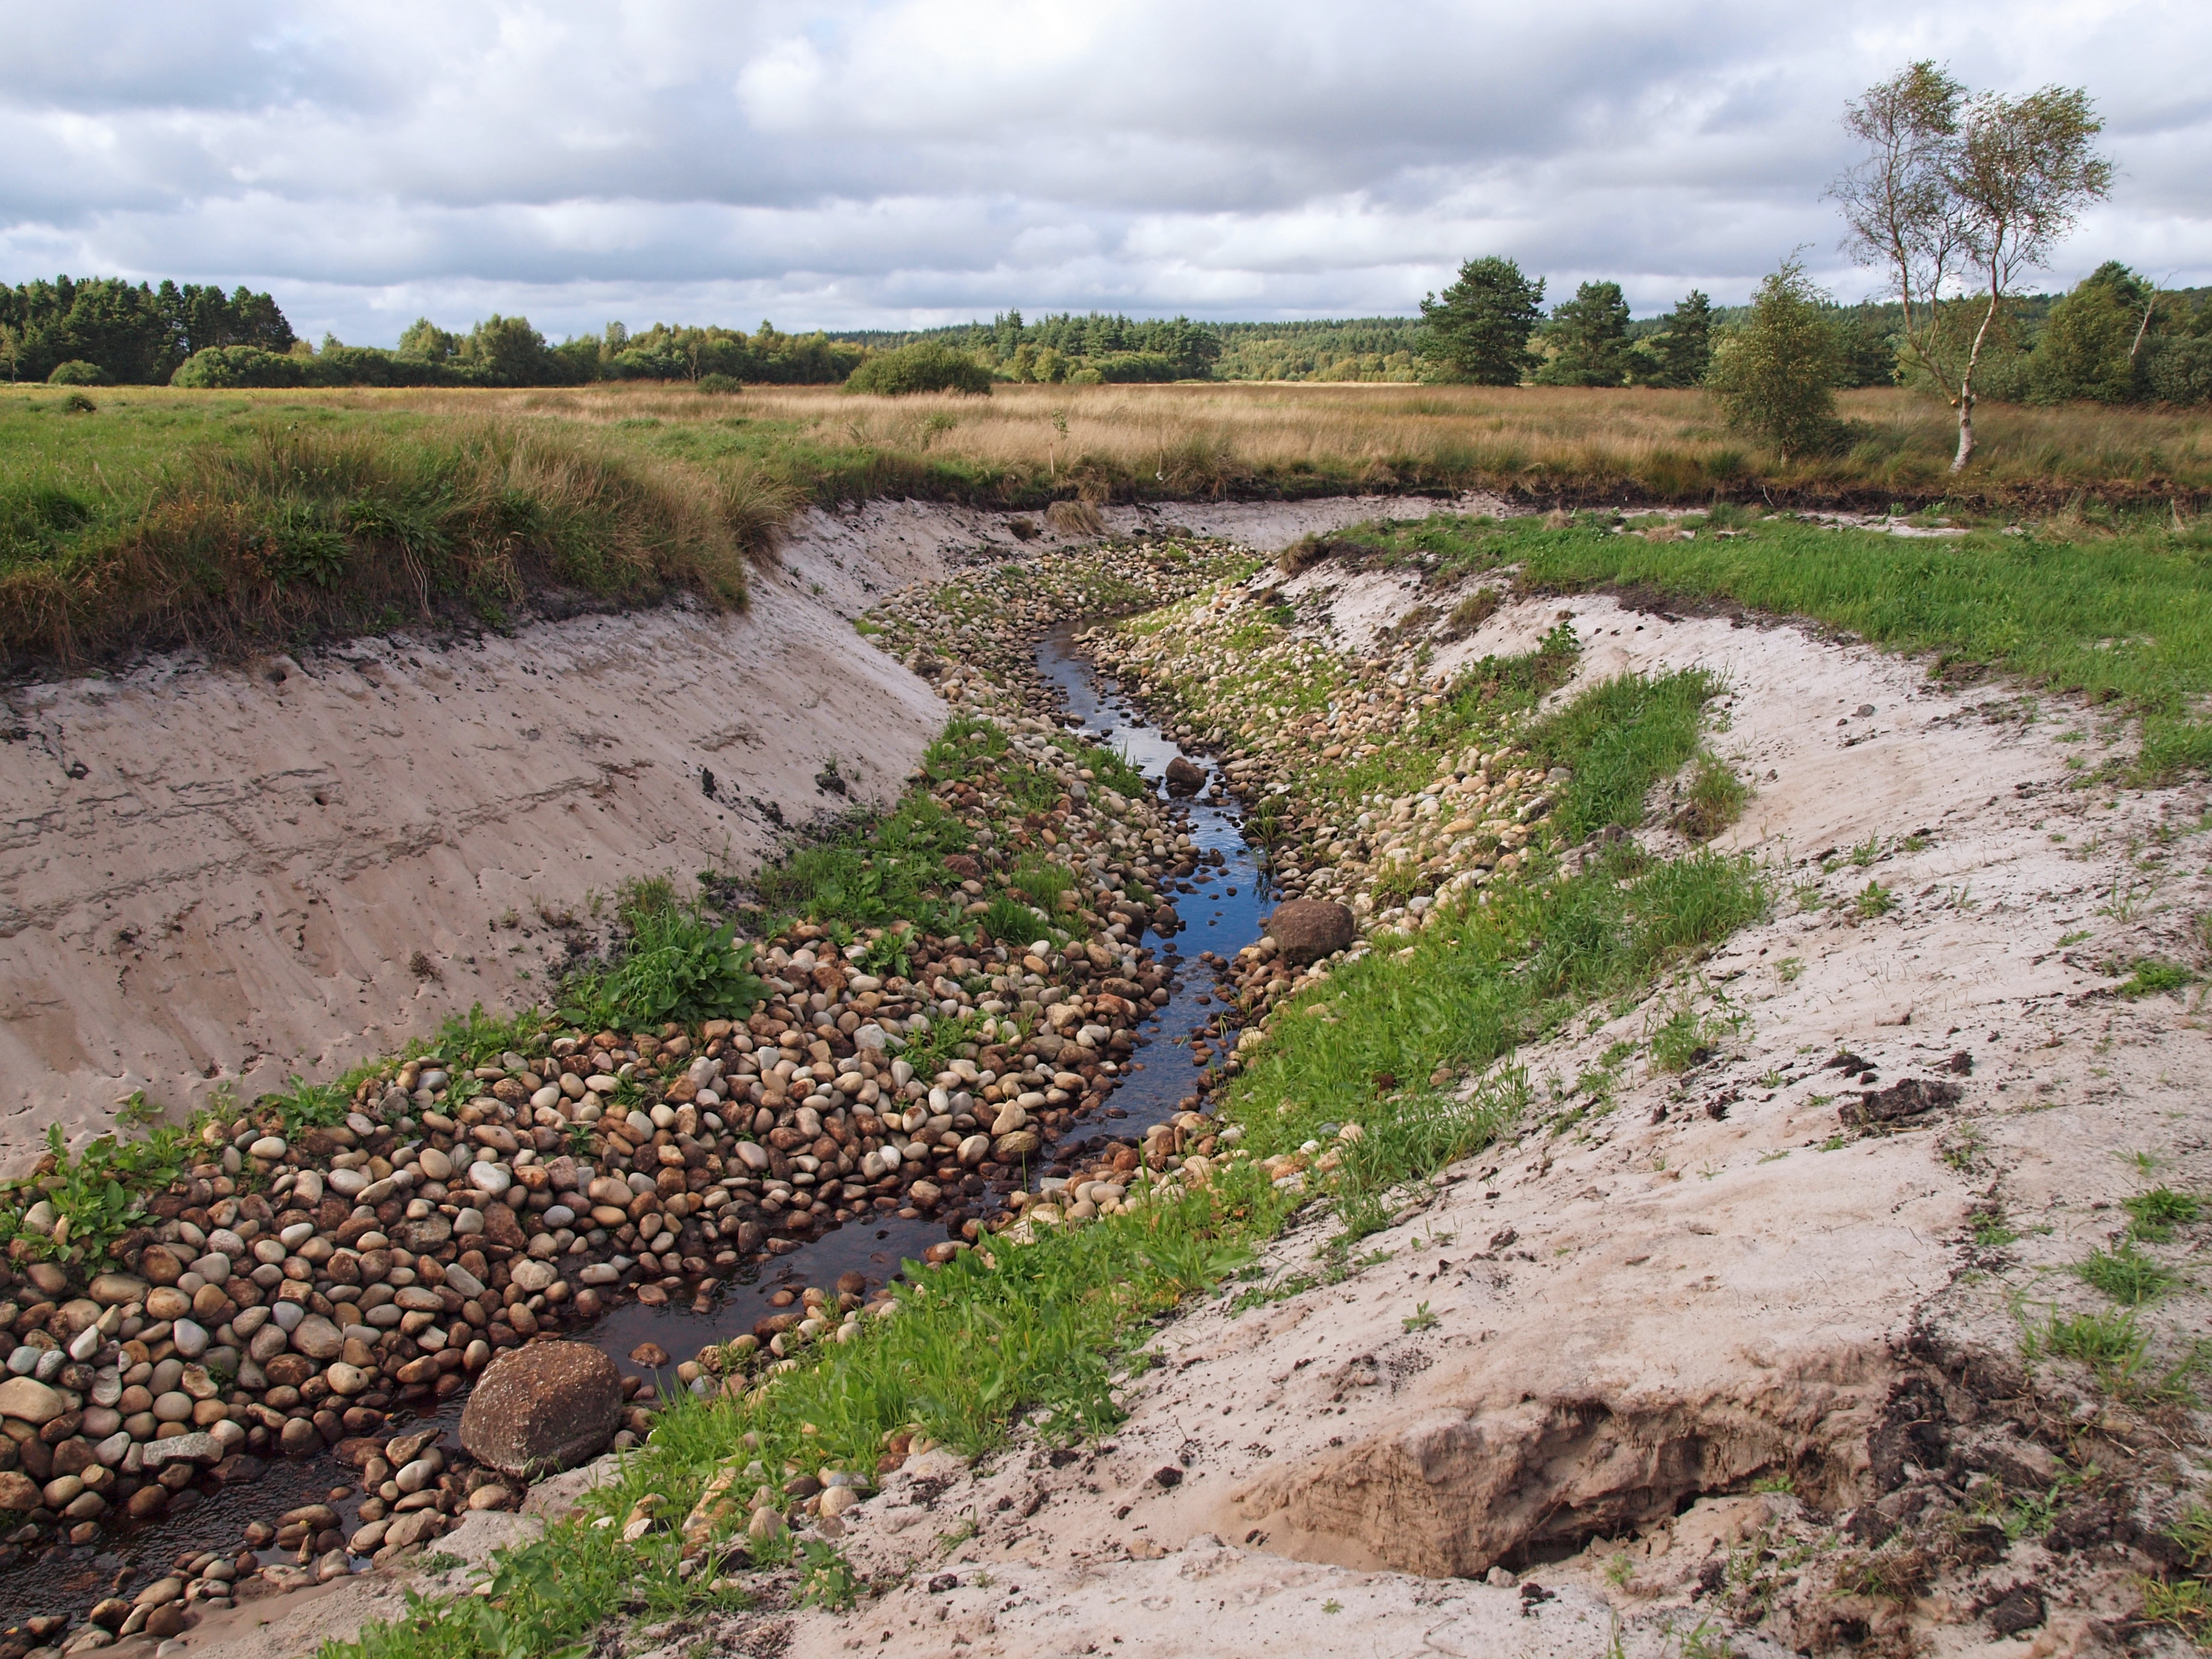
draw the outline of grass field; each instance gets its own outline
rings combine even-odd
[[[1844,451],[1785,465],[1722,429],[1700,392],[1249,384],[999,388],[990,398],[858,398],[832,387],[763,388],[730,397],[653,384],[567,390],[206,393],[147,387],[74,394],[43,387],[0,390],[0,655],[9,665],[96,658],[128,647],[197,642],[219,649],[380,628],[440,609],[496,621],[549,585],[627,605],[683,589],[741,605],[746,566],[799,504],[900,495],[1036,509],[1058,498],[1185,500],[1487,489],[1529,501],[1926,505],[1945,496],[1960,512],[2046,513],[2071,501],[2197,506],[2212,491],[2212,416],[2141,409],[1984,407],[1978,461],[1962,488],[1948,480],[1949,411],[1900,391],[1852,392],[1840,400],[1856,436]]]

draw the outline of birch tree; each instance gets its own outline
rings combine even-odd
[[[1847,106],[1844,124],[1865,153],[1831,188],[1850,229],[1845,246],[1861,263],[1884,269],[1905,315],[1901,358],[1929,376],[1959,413],[1959,440],[1951,471],[1962,471],[1974,453],[1975,378],[1995,325],[2027,273],[2042,268],[2087,204],[2109,194],[2112,167],[2093,147],[2102,125],[2083,90],[2050,87],[2014,100],[1995,93],[1972,94],[1931,60],[1911,64]]]

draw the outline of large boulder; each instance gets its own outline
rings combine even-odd
[[[1354,914],[1343,904],[1324,900],[1300,899],[1285,902],[1276,908],[1267,923],[1267,932],[1274,939],[1282,959],[1295,966],[1305,966],[1351,945],[1358,937]]]
[[[1179,753],[1170,760],[1165,769],[1165,783],[1168,793],[1172,796],[1187,797],[1195,794],[1206,786],[1206,775],[1204,769]]]
[[[493,1360],[474,1388],[461,1419],[459,1433],[463,1446],[477,1461],[506,1474],[526,1479],[569,1468],[604,1450],[617,1427],[623,1404],[620,1372],[612,1360],[595,1348],[573,1341],[539,1341],[503,1353]]]

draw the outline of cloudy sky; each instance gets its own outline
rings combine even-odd
[[[1944,58],[1971,85],[2019,93],[2051,81],[2087,86],[2106,117],[2117,187],[2057,256],[2054,286],[2112,256],[2173,283],[2212,283],[2212,15],[2200,0],[1956,0],[1946,6],[1492,0],[517,0],[0,1],[0,280],[69,270],[270,289],[301,333],[388,345],[417,313],[454,326],[495,310],[523,313],[553,335],[659,319],[803,327],[904,326],[1066,307],[1239,319],[1407,313],[1475,253],[1510,253],[1563,295],[1590,276],[1620,279],[1642,315],[1695,285],[1733,301],[1797,245],[1841,298],[1863,298],[1872,279],[1843,264],[1822,185],[1849,158],[1837,118],[1844,100],[1914,57]]]

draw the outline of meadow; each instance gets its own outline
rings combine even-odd
[[[742,606],[749,562],[768,556],[777,528],[804,505],[903,496],[1036,511],[1065,498],[1099,502],[1487,490],[1529,504],[1762,502],[1780,506],[1929,507],[1996,516],[2050,512],[2075,502],[2195,508],[2212,489],[2212,414],[2139,407],[1984,405],[1981,453],[1963,482],[1949,478],[1950,413],[1941,403],[1891,388],[1841,394],[1849,440],[1833,453],[1784,462],[1723,428],[1702,392],[1326,384],[999,386],[988,397],[866,398],[823,386],[706,392],[678,382],[575,388],[198,392],[167,388],[0,390],[0,657],[9,669],[185,643],[222,651],[388,627],[434,613],[495,625],[550,588],[610,605],[646,604],[680,590]]]

